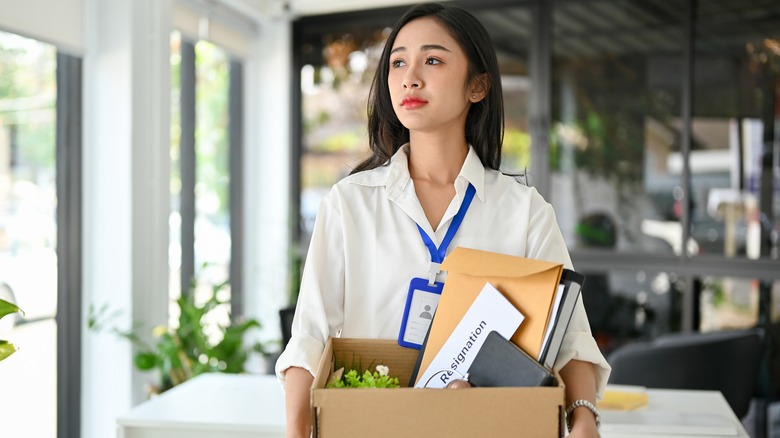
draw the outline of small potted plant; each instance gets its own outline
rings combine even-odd
[[[158,386],[147,388],[150,394],[160,393],[193,377],[206,372],[241,373],[245,371],[245,365],[251,353],[267,354],[264,344],[258,341],[245,346],[245,336],[249,330],[260,327],[260,323],[254,319],[231,319],[228,324],[212,324],[209,330],[207,323],[208,317],[217,307],[229,303],[218,298],[218,292],[228,284],[225,283],[213,286],[209,298],[201,304],[197,303],[192,293],[184,294],[176,301],[179,312],[178,323],[175,327],[159,326],[151,330],[155,339],[153,344],[146,343],[134,328],[128,331],[112,328],[112,332],[130,341],[138,350],[134,358],[134,364],[140,371],[158,371],[160,382]],[[104,321],[108,306],[104,306],[98,310],[91,308],[87,326],[94,331],[101,331],[106,325]],[[218,331],[216,337],[214,331]]]
[[[399,388],[400,384],[397,377],[390,377],[390,371],[388,367],[380,364],[375,367],[375,371],[371,372],[368,368],[362,371],[362,367],[352,368],[345,373],[345,368],[342,367],[332,373],[326,386],[328,388]]]

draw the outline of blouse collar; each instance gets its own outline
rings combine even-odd
[[[393,155],[387,164],[369,171],[360,172],[349,177],[347,181],[354,184],[366,186],[385,186],[388,198],[395,200],[402,194],[411,180],[408,165],[409,144],[406,143]],[[454,185],[458,194],[464,194],[469,182],[475,187],[477,197],[481,202],[485,202],[485,169],[475,151],[473,147],[469,144],[469,151],[457,178]]]

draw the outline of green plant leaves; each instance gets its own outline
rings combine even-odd
[[[19,312],[23,313],[19,307],[14,304],[0,298],[0,319],[6,316],[14,313]],[[16,350],[15,346],[7,341],[3,340],[0,340],[0,361],[6,358],[15,352]]]
[[[161,383],[157,390],[161,392],[202,373],[210,372],[243,373],[249,352],[264,351],[261,344],[245,345],[244,338],[249,329],[261,327],[260,323],[253,319],[231,321],[227,324],[219,324],[209,323],[211,311],[223,311],[220,307],[229,303],[219,299],[220,292],[228,283],[213,285],[209,296],[194,298],[196,288],[194,282],[188,294],[184,292],[176,302],[179,312],[178,324],[173,327],[159,326],[152,330],[153,339],[151,343],[145,341],[146,337],[140,335],[138,327],[125,331],[114,328],[110,330],[117,335],[130,341],[138,351],[133,359],[135,367],[142,371],[159,371]],[[114,319],[118,312],[111,312],[106,305],[100,307],[90,306],[88,318],[88,326],[90,330],[99,331],[108,326],[106,319]]]
[[[0,298],[0,319],[7,315],[14,313],[19,312],[23,313],[19,307],[14,304]]]
[[[12,354],[16,351],[16,349],[14,345],[6,341],[2,340],[0,340],[0,361],[1,361],[6,358]]]
[[[355,368],[345,372],[341,378],[334,379],[325,386],[328,388],[398,388],[400,385],[398,378],[387,376],[389,375],[381,375],[376,371],[373,373],[366,369],[361,376]]]
[[[135,363],[136,367],[140,370],[145,371],[151,370],[158,365],[157,357],[154,353],[150,352],[139,352],[135,357]]]

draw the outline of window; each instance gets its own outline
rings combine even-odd
[[[604,308],[637,308],[620,342],[683,330],[716,330],[760,323],[779,314],[777,260],[780,256],[780,138],[777,104],[780,39],[777,7],[761,1],[722,1],[672,3],[662,0],[594,0],[586,2],[563,0],[555,2],[461,2],[486,25],[497,49],[505,94],[506,120],[503,166],[507,172],[530,173],[528,179],[552,204],[576,269],[595,278],[582,289],[594,307],[602,297]],[[364,81],[372,74],[370,58],[381,46],[381,37],[406,8],[301,18],[294,24],[294,45],[301,103],[295,153],[300,153],[300,168],[292,183],[300,197],[300,242],[305,249],[321,197],[365,155],[365,101],[368,85],[352,89],[352,77]],[[342,78],[333,71],[338,67],[348,74]]]
[[[240,86],[240,75],[233,74],[240,69],[240,63],[233,61],[225,50],[207,41],[192,42],[175,32],[171,38],[172,127],[171,132],[171,196],[172,204],[170,220],[170,296],[173,301],[183,292],[188,292],[190,284],[196,279],[196,299],[209,296],[213,287],[230,280],[234,235],[239,231],[231,228],[231,217],[240,206],[230,192],[238,189],[240,166],[231,167],[231,154],[242,146],[231,133],[240,119],[240,105],[230,106],[237,93],[232,87]],[[237,289],[226,287],[220,289],[220,300],[230,302]],[[230,306],[226,306],[225,318]],[[173,321],[177,315],[170,315]]]
[[[634,285],[624,291],[627,296],[644,297],[656,314],[666,314],[661,320],[675,321],[680,310],[681,326],[658,324],[659,331],[686,329],[714,330],[754,325],[778,311],[771,297],[776,269],[769,263],[731,263],[733,258],[778,259],[778,166],[776,110],[766,97],[777,95],[777,83],[767,78],[778,66],[777,10],[761,2],[688,2],[682,8],[665,2],[595,1],[586,3],[562,2],[553,7],[553,84],[550,170],[554,188],[551,199],[576,266],[599,270],[611,264],[610,278],[631,265],[638,270],[678,271],[681,296],[665,301],[652,289]]]
[[[0,338],[12,340],[21,350],[2,363],[3,370],[0,374],[0,410],[3,414],[3,435],[54,437],[57,429],[57,339],[58,325],[55,320],[58,304],[57,166],[56,149],[57,110],[56,47],[9,33],[0,32],[0,297],[13,300],[25,311],[25,315],[1,320]]]
[[[562,231],[570,248],[599,247],[622,251],[680,253],[682,232],[676,197],[682,188],[681,174],[669,168],[670,156],[680,156],[681,49],[682,25],[681,14],[661,1],[646,2],[642,8],[629,1],[596,1],[587,3],[568,2],[560,4],[554,11],[551,158],[551,172],[554,190],[551,196]]]
[[[776,9],[757,2],[744,2],[735,10],[730,4],[717,2],[702,2],[696,10],[695,44],[691,166],[692,194],[692,237],[698,244],[699,253],[719,254],[729,258],[737,257],[778,259],[780,247],[780,126],[780,111],[777,106],[780,84],[776,79],[780,64],[780,23]]]
[[[301,116],[299,137],[300,151],[300,192],[299,197],[301,244],[307,247],[320,201],[333,184],[349,174],[352,168],[369,155],[367,130],[367,100],[376,65],[391,26],[400,15],[387,14],[383,16],[373,16],[364,20],[329,20],[303,19],[295,23],[299,63],[296,67],[300,76],[300,94]]]

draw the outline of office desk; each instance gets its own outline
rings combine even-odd
[[[238,438],[285,437],[285,415],[283,390],[274,375],[241,375],[212,373],[201,375],[173,388],[158,396],[136,406],[127,414],[117,419],[119,438]]]
[[[126,415],[118,418],[118,438],[237,438],[284,437],[285,427],[284,394],[274,375],[249,375],[203,374],[135,407]],[[602,411],[602,438],[668,438],[726,436],[748,438],[748,434],[721,394],[716,391],[703,391],[647,389],[648,405],[636,411]]]
[[[715,437],[724,436],[749,438],[748,434],[720,392],[716,391],[647,389],[648,401],[647,406],[633,411],[602,411],[601,438],[610,438],[619,437],[630,438]]]

